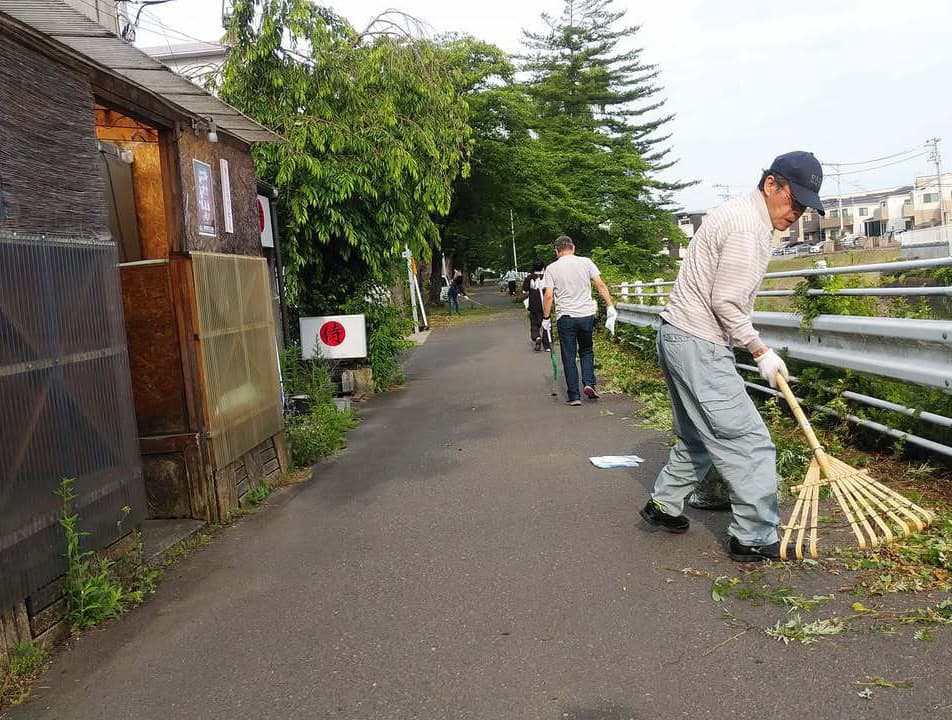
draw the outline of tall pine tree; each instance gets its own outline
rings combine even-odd
[[[523,33],[528,52],[523,58],[522,70],[529,75],[528,88],[538,107],[539,140],[555,164],[558,181],[568,187],[571,197],[560,215],[564,228],[582,248],[628,272],[648,271],[665,262],[656,255],[666,239],[678,232],[667,209],[672,191],[686,187],[688,183],[660,181],[656,173],[673,165],[664,129],[674,116],[663,112],[664,101],[656,84],[659,68],[641,62],[641,49],[624,49],[632,45],[639,26],[623,25],[625,12],[612,9],[614,0],[566,0],[560,18],[543,15],[546,31]]]

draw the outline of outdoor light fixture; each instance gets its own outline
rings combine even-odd
[[[196,135],[199,135],[200,131],[205,130],[207,131],[207,138],[210,143],[218,143],[217,124],[212,118],[199,118],[192,120],[192,128]]]

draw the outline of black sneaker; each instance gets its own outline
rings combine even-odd
[[[649,500],[645,507],[640,511],[640,515],[648,524],[661,529],[665,531],[678,534],[687,532],[690,524],[688,518],[682,515],[678,516],[673,516],[663,512],[655,501]]]
[[[593,400],[597,399],[601,396],[594,387],[589,385],[583,386],[583,394],[588,398]]]
[[[541,351],[542,343],[541,339],[536,339],[534,345],[534,350],[537,352]]]
[[[731,537],[729,543],[729,554],[732,559],[737,562],[753,562],[780,561],[780,543],[776,542],[768,545],[756,546],[749,546],[741,544],[736,538]],[[793,556],[788,553],[789,558]]]

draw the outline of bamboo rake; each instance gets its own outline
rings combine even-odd
[[[802,484],[791,488],[797,498],[783,536],[780,550],[782,559],[786,560],[788,548],[796,530],[796,538],[794,544],[796,559],[803,560],[804,541],[808,539],[809,555],[818,558],[817,542],[818,506],[820,487],[829,485],[853,532],[860,548],[874,547],[883,541],[887,543],[923,530],[934,521],[934,515],[873,478],[867,473],[826,454],[792,391],[782,375],[778,374],[776,380],[811,448],[813,458]]]

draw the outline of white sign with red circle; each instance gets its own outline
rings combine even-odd
[[[270,199],[265,196],[259,194],[257,197],[257,206],[258,222],[261,244],[264,247],[274,247],[274,242],[271,222]]]
[[[331,359],[364,358],[367,353],[365,318],[363,314],[316,317],[300,317],[300,328],[303,358],[308,359],[319,357]]]

